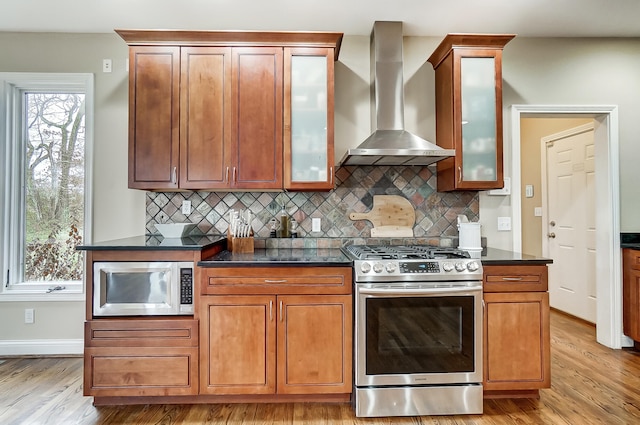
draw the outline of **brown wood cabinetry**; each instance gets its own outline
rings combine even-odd
[[[305,395],[350,394],[352,384],[352,309],[350,268],[212,268],[206,270],[202,287],[203,294],[219,294],[201,296],[200,307],[201,337],[200,394],[231,395]],[[329,294],[311,295],[310,290],[318,293],[329,292]]]
[[[84,394],[98,397],[107,396],[160,396],[193,395],[198,393],[198,322],[194,320],[161,320],[157,319],[143,320],[106,320],[85,322]]]
[[[180,48],[171,46],[152,47],[144,46],[134,46],[130,48],[129,101],[129,187],[139,189],[177,189],[177,172],[179,164],[179,100],[180,78]]]
[[[436,97],[436,141],[439,146],[457,151],[455,157],[437,162],[438,184],[438,191],[495,189],[503,187],[502,110],[502,48],[515,36],[498,34],[448,34],[428,59],[435,69]]]
[[[118,34],[130,45],[129,101],[130,105],[129,164],[129,184],[131,188],[154,190],[206,189],[233,190],[332,189],[333,182],[333,61],[337,59],[342,33],[301,33],[139,31],[117,30]],[[327,139],[325,156],[331,166],[325,182],[299,182],[282,176],[285,171],[290,175],[291,149],[291,58],[301,54],[319,55],[326,59],[328,95],[315,101],[324,103],[327,111]],[[305,47],[317,50],[302,53]],[[289,149],[285,155],[285,139]]]
[[[484,270],[484,383],[485,397],[512,397],[516,396],[537,397],[539,388],[550,388],[550,336],[548,283],[546,265],[511,266],[497,266],[485,265]]]
[[[628,248],[622,249],[623,259],[623,330],[624,334],[634,340],[634,345],[639,349],[640,335],[640,251]]]

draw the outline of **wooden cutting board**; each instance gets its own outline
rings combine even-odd
[[[373,208],[368,213],[360,213],[352,212],[349,216],[351,220],[369,220],[373,225],[371,237],[413,236],[413,227],[415,223],[415,211],[411,203],[405,197],[394,195],[373,195]],[[381,228],[378,230],[373,230],[376,228]]]

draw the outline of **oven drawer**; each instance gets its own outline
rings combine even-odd
[[[548,272],[547,265],[528,265],[498,266],[484,265],[483,281],[483,288],[484,292],[546,292],[548,289]]]

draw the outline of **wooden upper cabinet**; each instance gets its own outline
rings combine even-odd
[[[178,188],[179,144],[179,99],[180,77],[180,48],[170,46],[154,47],[137,46],[130,48],[129,104],[129,187],[139,189],[174,189]]]
[[[284,143],[284,187],[289,190],[332,190],[334,185],[334,48],[285,48],[284,53],[284,83],[285,91],[284,120],[285,124]]]
[[[436,101],[436,143],[443,148],[456,149],[456,156],[437,162],[437,191],[498,189],[503,187],[502,64],[502,49],[515,35],[491,34],[448,34],[428,59],[435,69]]]
[[[231,130],[232,115],[231,110],[231,67],[231,47],[182,47],[181,52],[180,131],[180,187],[187,189],[226,187],[230,181],[227,170],[232,159],[231,150],[232,135]]]
[[[333,185],[333,66],[340,48],[342,33],[320,32],[262,32],[115,30],[130,46],[130,82],[129,187],[150,190],[235,190],[330,190]],[[312,108],[299,107],[298,101],[306,94],[313,95]]]

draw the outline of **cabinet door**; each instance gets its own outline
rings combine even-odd
[[[157,47],[143,47],[135,46],[130,48],[129,103],[129,187],[139,189],[174,189],[178,187],[179,145],[179,113],[180,51],[178,47],[165,46]]]
[[[316,48],[286,48],[284,52],[284,167],[285,189],[296,190],[333,190],[334,152],[334,121],[333,117],[334,95],[334,49]]]
[[[528,293],[484,293],[485,304],[484,323],[485,330],[484,365],[484,390],[529,390],[550,387],[550,341],[549,318],[549,296],[547,292],[532,292]]]
[[[457,124],[460,131],[457,140],[458,148],[456,154],[458,165],[458,176],[457,189],[482,189],[501,188],[503,184],[502,123],[502,95],[501,50],[467,50],[461,49],[454,54],[460,71],[459,94],[460,102],[456,102]]]
[[[276,387],[276,326],[275,297],[269,296],[202,296],[200,306],[201,328],[200,385],[201,394],[274,394]]]
[[[283,185],[282,175],[283,145],[282,135],[283,117],[282,107],[283,95],[283,48],[261,47],[257,48],[243,47],[232,49],[232,97],[233,101],[232,136],[234,147],[232,154],[231,171],[232,187],[240,189],[282,189]]]
[[[181,102],[180,107],[181,121],[180,148],[180,187],[187,189],[211,189],[228,187],[230,179],[231,147],[231,48],[219,47],[182,47],[181,52]]]
[[[325,295],[323,296],[278,296],[278,378],[277,393],[284,394],[350,393],[352,389],[352,317],[351,296]]]
[[[623,249],[623,333],[635,341],[640,341],[640,251],[629,249]]]

